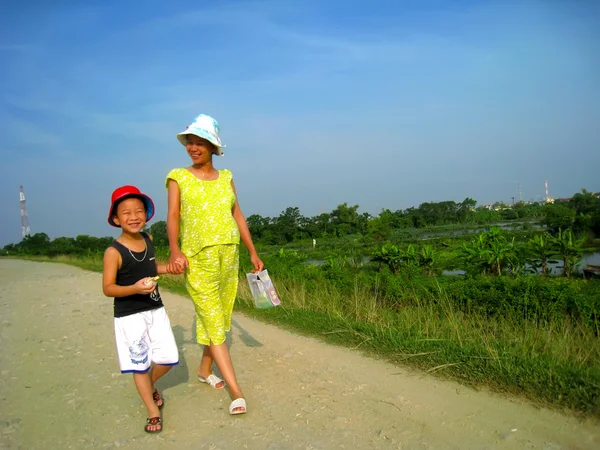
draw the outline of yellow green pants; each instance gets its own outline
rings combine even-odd
[[[239,246],[234,244],[218,245],[206,247],[193,257],[189,258],[189,266],[185,276],[187,290],[193,301],[197,315],[196,320],[196,339],[198,343],[206,345],[214,344],[218,345],[224,343],[226,339],[226,333],[231,329],[231,317],[238,286]]]

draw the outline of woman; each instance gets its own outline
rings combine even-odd
[[[194,303],[196,311],[196,332],[197,342],[204,345],[204,352],[197,373],[200,381],[218,389],[223,388],[226,383],[211,372],[212,361],[215,361],[229,388],[232,401],[229,408],[230,414],[244,414],[248,409],[241,389],[237,381],[225,339],[231,325],[231,316],[237,291],[239,259],[239,244],[240,238],[248,250],[255,271],[262,271],[264,266],[254,247],[248,227],[239,205],[231,172],[225,169],[217,170],[213,167],[213,155],[222,155],[223,145],[219,137],[219,126],[216,120],[209,116],[201,114],[177,138],[185,146],[193,164],[186,168],[173,169],[167,176],[168,204],[167,230],[171,254],[168,266],[173,272],[185,272],[186,288]],[[181,248],[177,245],[181,239]]]

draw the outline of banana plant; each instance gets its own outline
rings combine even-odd
[[[535,236],[529,240],[527,247],[535,261],[533,263],[536,269],[541,269],[541,276],[547,276],[551,271],[547,264],[558,262],[553,259],[558,257],[559,255],[557,251],[556,244],[552,237],[549,233],[543,233],[545,234]]]
[[[337,270],[343,270],[345,267],[347,262],[345,257],[338,255],[328,255],[324,260],[324,266],[327,268]]]
[[[417,266],[418,264],[419,256],[417,251],[414,245],[413,244],[409,244],[406,251],[401,251],[403,262],[407,265],[413,266]]]
[[[578,239],[575,238],[571,230],[564,231],[560,228],[558,234],[552,238],[556,246],[558,255],[562,258],[563,264],[563,275],[566,277],[570,277],[583,258],[583,254],[587,251],[593,251],[593,249],[583,247],[585,240],[585,236]]]
[[[514,246],[514,237],[510,243],[503,236],[499,236],[490,242],[490,244],[487,253],[487,259],[490,266],[490,270],[494,272],[500,277],[502,274],[502,269],[505,262],[515,255]]]
[[[419,266],[423,268],[425,274],[430,275],[434,273],[435,266],[437,262],[437,255],[435,251],[431,245],[424,245],[421,250],[418,256],[418,262]]]
[[[514,239],[509,242],[502,234],[501,229],[495,226],[489,230],[476,236],[470,243],[464,243],[461,249],[462,257],[466,263],[468,268],[474,269],[482,274],[494,274],[500,276],[507,261],[515,261],[516,253]]]
[[[390,243],[386,243],[374,251],[373,255],[371,260],[379,264],[380,271],[382,264],[387,266],[393,274],[397,274],[399,272],[404,256],[402,251],[395,245]]]

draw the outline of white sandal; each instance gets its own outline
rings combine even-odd
[[[232,415],[243,414],[247,412],[247,408],[245,399],[243,398],[239,398],[232,401],[229,407],[229,413]],[[243,408],[243,410],[239,411],[235,411],[233,410],[238,408]]]
[[[205,378],[198,376],[198,380],[202,383],[204,383],[209,384],[212,388],[217,389],[223,389],[225,386],[225,381],[221,379],[215,375],[211,373],[207,378]],[[223,385],[219,387],[216,386],[220,383],[223,383]]]

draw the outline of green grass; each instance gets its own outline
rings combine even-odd
[[[370,293],[357,289],[353,297],[344,298],[334,291],[306,291],[301,284],[279,283],[275,280],[280,295],[284,300],[281,307],[266,311],[253,310],[245,284],[240,285],[240,303],[247,314],[278,324],[282,324],[309,335],[319,336],[328,342],[358,348],[396,363],[411,366],[474,386],[487,386],[495,390],[524,396],[535,402],[600,416],[600,340],[586,328],[568,320],[543,324],[527,323],[517,326],[509,320],[498,319],[491,321],[475,316],[469,316],[457,311],[441,291],[435,302],[425,298],[420,305],[393,311],[381,308]]]
[[[237,310],[254,318],[321,339],[326,342],[358,349],[367,353],[404,366],[409,366],[443,378],[450,378],[472,386],[484,386],[500,392],[505,392],[525,397],[538,404],[594,416],[600,416],[600,339],[587,327],[570,318],[539,323],[520,321],[518,325],[508,317],[489,319],[476,315],[468,315],[457,310],[441,288],[439,292],[418,299],[417,303],[392,309],[381,304],[370,291],[357,285],[352,295],[342,294],[335,286],[323,282],[312,284],[310,290],[301,281],[279,277],[274,280],[282,301],[281,307],[265,310],[256,310],[253,306],[245,278],[241,276]],[[89,270],[102,271],[101,257],[31,257],[26,259],[67,263]],[[182,277],[163,276],[160,287],[186,295]]]

